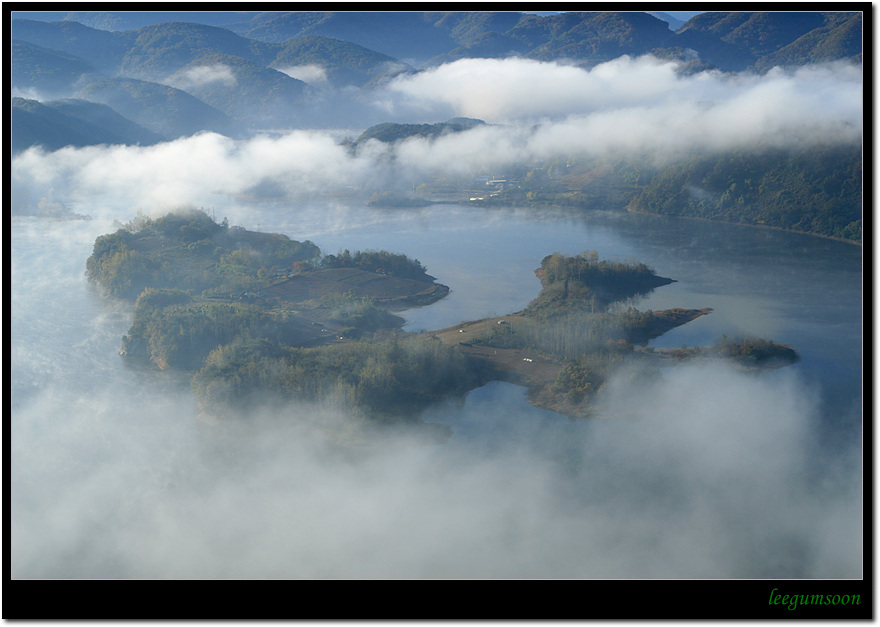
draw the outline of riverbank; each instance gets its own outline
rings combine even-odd
[[[791,229],[769,225],[738,222],[692,216],[673,215],[634,210],[627,207],[623,208],[629,213],[637,215],[646,215],[671,219],[677,219],[701,222],[750,227],[811,236],[824,239],[846,243],[862,247],[862,242],[849,239],[843,238],[806,231]]]

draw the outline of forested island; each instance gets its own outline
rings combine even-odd
[[[239,421],[256,407],[274,406],[281,413],[290,401],[327,401],[369,427],[392,425],[424,426],[418,418],[422,409],[445,398],[458,397],[494,379],[528,386],[530,402],[574,417],[594,414],[594,400],[612,373],[625,363],[634,365],[647,376],[659,365],[676,360],[726,358],[748,367],[788,364],[798,359],[793,349],[764,340],[722,338],[716,346],[658,352],[646,346],[651,339],[712,310],[706,309],[636,310],[631,303],[640,296],[671,282],[643,264],[601,260],[596,250],[573,256],[554,253],[544,258],[536,271],[543,288],[524,310],[500,317],[463,323],[448,329],[406,334],[395,310],[428,305],[444,297],[450,288],[436,282],[418,260],[386,251],[346,251],[324,255],[314,243],[218,223],[201,210],[184,210],[153,219],[141,214],[114,233],[97,237],[86,273],[112,296],[135,301],[133,322],[119,352],[128,360],[189,376],[205,422]],[[436,437],[436,426],[425,428]]]

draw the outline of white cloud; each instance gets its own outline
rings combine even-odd
[[[813,114],[829,113],[848,118],[861,111],[861,69],[846,63],[839,63],[800,68],[792,73],[776,69],[763,76],[746,74],[731,75],[711,70],[690,76],[676,74],[678,63],[649,56],[634,58],[626,56],[600,64],[589,70],[557,63],[518,59],[464,59],[415,74],[398,77],[388,87],[389,94],[401,94],[410,106],[416,103],[429,110],[445,105],[458,115],[480,118],[490,122],[505,122],[588,115],[615,110],[633,109],[670,110],[666,117],[673,117],[677,107],[687,103],[721,103],[742,101],[760,115],[763,109],[775,114],[778,103],[797,102],[797,110]]]
[[[623,58],[589,69],[518,59],[467,59],[393,81],[387,89],[372,93],[373,102],[388,108],[387,120],[431,111],[436,117],[414,119],[438,121],[457,115],[475,116],[496,124],[431,140],[412,138],[393,148],[374,142],[351,154],[322,131],[294,131],[286,135],[234,141],[210,132],[149,147],[112,147],[66,148],[49,154],[34,149],[13,158],[13,206],[33,205],[50,187],[60,202],[99,196],[127,198],[132,205],[160,210],[178,205],[204,203],[206,195],[238,195],[266,185],[277,193],[295,195],[344,186],[368,189],[418,173],[436,174],[459,173],[560,156],[639,154],[661,160],[688,156],[698,152],[767,147],[785,147],[859,140],[862,132],[863,96],[861,68],[844,63],[810,66],[791,71],[773,70],[765,75],[706,73],[689,76],[676,75],[674,64],[649,57]]]
[[[224,64],[213,64],[194,67],[175,74],[169,80],[173,86],[185,91],[189,89],[197,89],[215,83],[219,83],[226,87],[233,87],[237,84],[237,80],[231,67]]]
[[[613,391],[604,408],[613,420],[555,424],[551,431],[505,394],[470,403],[470,420],[482,422],[488,446],[476,435],[466,444],[415,447],[390,435],[385,451],[344,461],[308,432],[308,422],[333,410],[312,405],[292,406],[271,417],[253,414],[247,427],[197,433],[186,399],[166,392],[147,403],[136,401],[151,390],[83,395],[77,390],[46,389],[18,408],[12,450],[15,467],[12,527],[16,540],[12,557],[13,577],[476,578],[832,578],[861,576],[861,534],[840,532],[858,518],[858,478],[851,478],[848,490],[833,490],[810,484],[808,446],[814,403],[806,386],[788,373],[757,378],[722,367],[676,368],[659,382],[634,390],[630,384]],[[431,420],[446,419],[442,406],[429,413]],[[65,415],[62,425],[50,418]]]
[[[305,64],[307,65],[292,66],[275,68],[279,71],[291,77],[305,82],[311,84],[321,84],[326,83],[328,79],[326,69],[319,65],[315,64]]]

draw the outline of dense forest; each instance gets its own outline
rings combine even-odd
[[[449,133],[460,132],[485,124],[483,120],[459,117],[444,122],[433,124],[412,124],[384,123],[372,126],[364,131],[353,143],[355,147],[371,139],[386,143],[391,143],[412,137],[427,138],[435,138]]]
[[[733,152],[727,154],[695,157],[662,169],[635,195],[629,205],[630,210],[662,214],[720,220],[730,222],[770,226],[861,242],[862,236],[862,151],[860,146],[833,146],[793,152],[771,151],[756,153]]]
[[[311,121],[303,107],[304,81],[285,72],[293,67],[319,68],[317,85],[368,90],[394,77],[466,58],[521,58],[545,61],[560,61],[586,68],[627,55],[634,57],[646,54],[681,61],[681,73],[708,70],[764,72],[775,66],[788,67],[833,60],[862,61],[862,12],[710,12],[699,14],[673,31],[670,23],[645,12],[564,12],[542,15],[510,11],[492,12],[262,12],[253,14],[229,12],[14,12],[11,21],[12,87],[28,94],[36,90],[50,99],[77,97],[112,107],[118,113],[168,140],[207,129],[232,136],[271,124],[284,128],[294,121],[307,125],[322,117],[323,111],[314,108]],[[88,145],[94,141],[66,132],[55,135],[50,143]],[[218,81],[190,80],[221,64],[229,73]],[[41,138],[28,138],[31,146]]]
[[[339,336],[356,337],[383,329],[399,327],[404,322],[386,309],[407,301],[407,292],[382,299],[369,292],[355,293],[359,281],[370,286],[378,280],[406,280],[419,301],[442,297],[445,293],[417,260],[385,251],[355,251],[321,257],[318,247],[310,242],[298,242],[279,234],[255,232],[215,221],[200,210],[185,210],[154,219],[141,215],[111,234],[98,237],[87,263],[87,275],[113,296],[136,301],[132,328],[123,341],[122,352],[130,358],[150,360],[164,368],[197,368],[211,349],[240,338],[264,338],[287,345],[306,345],[318,342],[331,330]],[[331,269],[350,268],[359,274],[336,277]]]
[[[141,215],[114,233],[98,237],[87,263],[88,276],[102,285],[111,295],[134,300],[147,288],[176,288],[201,292],[210,289],[210,295],[229,294],[245,290],[256,291],[269,285],[275,272],[293,267],[294,263],[314,260],[321,252],[313,243],[294,241],[283,235],[252,232],[239,227],[229,227],[225,220],[219,224],[201,210],[182,210],[154,219]]]
[[[562,208],[618,210],[623,207],[632,211],[780,228],[856,242],[862,242],[863,174],[861,145],[810,146],[799,150],[770,150],[738,151],[700,155],[663,165],[636,158],[603,159],[559,158],[535,165],[511,167],[508,175],[516,182],[471,201],[475,204],[550,206]]]
[[[201,210],[184,210],[153,219],[141,214],[114,233],[98,237],[87,263],[87,275],[114,297],[136,299],[132,324],[119,352],[131,361],[183,372],[204,371],[194,384],[204,402],[214,407],[219,384],[207,385],[206,380],[227,375],[238,384],[223,383],[224,399],[233,400],[259,382],[268,398],[294,389],[306,394],[326,389],[328,376],[337,390],[347,386],[344,396],[366,411],[385,417],[461,388],[461,382],[475,376],[466,366],[466,359],[438,346],[427,351],[416,342],[372,342],[373,333],[399,327],[404,321],[386,309],[408,301],[398,292],[406,286],[417,303],[446,295],[418,260],[386,251],[347,251],[322,257],[317,246],[272,233],[259,233],[217,222]],[[257,373],[270,357],[295,359],[293,366],[279,360],[268,372]],[[393,296],[386,297],[373,286],[393,282]],[[394,367],[390,375],[383,364]],[[385,361],[393,355],[394,365]]]
[[[654,326],[654,312],[639,312],[631,307],[616,314],[608,311],[610,306],[670,282],[643,264],[600,261],[595,250],[571,257],[557,254],[547,256],[538,271],[544,287],[533,303],[520,314],[505,317],[503,323],[487,325],[489,330],[464,343],[444,341],[432,332],[394,338],[314,347],[278,349],[278,343],[252,342],[243,337],[210,353],[204,367],[194,376],[192,386],[204,410],[221,415],[230,407],[241,408],[256,403],[256,399],[313,400],[329,395],[335,402],[370,417],[389,420],[407,413],[411,414],[448,395],[458,395],[492,379],[505,378],[512,374],[499,371],[493,359],[482,359],[470,351],[470,347],[536,351],[561,366],[560,375],[540,387],[540,395],[548,405],[555,396],[584,402],[587,395],[582,381],[571,374],[574,369],[590,367],[591,394],[596,392],[632,349],[632,341],[644,342],[667,329]],[[242,322],[252,328],[260,319],[242,314]],[[557,287],[569,284],[566,294],[557,294]],[[358,259],[343,252],[342,258]]]
[[[203,410],[216,417],[227,417],[233,412],[268,403],[291,401],[322,401],[362,417],[383,422],[412,421],[426,406],[448,397],[460,395],[486,382],[468,358],[454,348],[422,336],[394,340],[371,342],[352,342],[309,348],[279,346],[266,341],[240,341],[220,346],[212,351],[192,380],[192,388]]]
[[[657,276],[647,265],[635,262],[627,263],[600,260],[597,251],[593,250],[577,256],[567,256],[555,253],[544,258],[536,274],[541,281],[543,288],[538,298],[529,305],[527,312],[536,317],[553,317],[566,310],[574,303],[587,302],[592,311],[605,311],[612,303],[646,294],[657,287],[671,283],[672,279]]]
[[[711,310],[638,311],[632,305],[638,297],[671,282],[642,263],[602,260],[594,249],[573,257],[555,253],[545,257],[536,271],[543,288],[526,309],[501,318],[470,323],[468,336],[450,330],[412,334],[398,331],[403,321],[388,309],[430,304],[447,293],[416,259],[386,251],[346,251],[322,256],[317,246],[272,233],[259,233],[217,222],[201,210],[188,209],[152,219],[141,213],[114,233],[98,237],[86,265],[88,276],[112,296],[136,300],[131,328],[122,340],[121,354],[132,363],[149,364],[188,376],[203,413],[212,421],[245,415],[259,405],[321,400],[375,425],[404,421],[417,426],[419,411],[443,398],[460,395],[491,380],[500,379],[527,384],[533,402],[575,416],[590,416],[593,399],[607,379],[625,363],[637,363],[646,373],[655,367],[655,357],[686,358],[714,356],[757,365],[784,356],[776,345],[763,340],[724,341],[712,350],[697,348],[670,356],[639,349],[652,339]],[[531,369],[534,357],[522,357],[525,351],[542,360],[541,369]]]

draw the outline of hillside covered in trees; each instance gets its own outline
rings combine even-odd
[[[133,322],[120,351],[127,359],[181,372],[200,369],[214,349],[225,345],[271,346],[273,351],[345,343],[350,340],[371,338],[375,333],[396,329],[404,322],[389,310],[426,304],[443,297],[449,289],[436,283],[417,260],[385,251],[347,251],[323,257],[315,244],[292,240],[281,234],[255,232],[215,221],[200,210],[185,210],[153,219],[141,214],[114,233],[98,237],[86,265],[88,276],[112,296],[135,301]]]
[[[189,377],[205,421],[238,420],[255,408],[299,402],[324,402],[357,418],[361,428],[403,423],[420,429],[419,413],[429,405],[499,379],[527,385],[532,402],[574,416],[591,416],[595,396],[609,377],[624,363],[635,364],[648,374],[658,358],[724,357],[767,361],[779,349],[770,342],[738,343],[724,339],[723,347],[673,356],[636,349],[652,339],[711,310],[638,311],[627,303],[672,280],[658,276],[644,264],[602,261],[595,250],[577,256],[547,255],[537,271],[543,290],[525,310],[496,319],[464,323],[455,329],[403,334],[395,309],[431,304],[449,292],[416,260],[386,251],[346,251],[324,256],[312,242],[298,242],[280,234],[258,233],[216,222],[200,210],[185,210],[153,219],[141,214],[114,233],[99,237],[87,262],[88,276],[113,296],[135,300],[132,324],[119,352],[126,360]],[[441,432],[425,426],[432,438]]]
[[[737,150],[696,155],[660,165],[635,157],[614,159],[558,158],[534,165],[521,165],[509,169],[509,177],[515,181],[490,193],[471,182],[459,182],[463,196],[479,193],[480,197],[471,199],[472,204],[544,206],[579,209],[622,210],[779,228],[861,243],[862,239],[863,181],[863,155],[861,146],[844,143],[791,150]]]
[[[12,87],[24,94],[39,91],[47,100],[78,97],[111,107],[134,122],[171,139],[204,130],[234,135],[273,125],[284,129],[322,119],[322,107],[310,107],[307,87],[366,90],[402,74],[410,74],[463,58],[518,58],[571,63],[586,69],[622,56],[654,55],[683,62],[683,72],[715,68],[725,71],[766,71],[775,65],[792,66],[835,60],[861,61],[862,13],[858,12],[711,12],[698,15],[673,32],[664,20],[646,12],[566,12],[544,15],[514,12],[237,12],[15,12],[11,21]],[[155,124],[163,116],[153,110],[148,121],[144,110],[160,108],[164,115],[191,120],[194,127]],[[170,85],[190,96],[156,97]],[[236,123],[222,125],[215,115],[204,115],[207,106]],[[358,100],[338,91],[334,97],[355,105]],[[117,91],[124,87],[130,100],[124,103]],[[139,89],[118,81],[141,81]]]
[[[770,151],[758,153],[737,152],[697,157],[671,165],[651,176],[648,183],[638,191],[628,205],[631,210],[667,215],[702,218],[745,224],[763,225],[860,242],[862,238],[862,152],[860,146],[835,146],[796,152]]]

